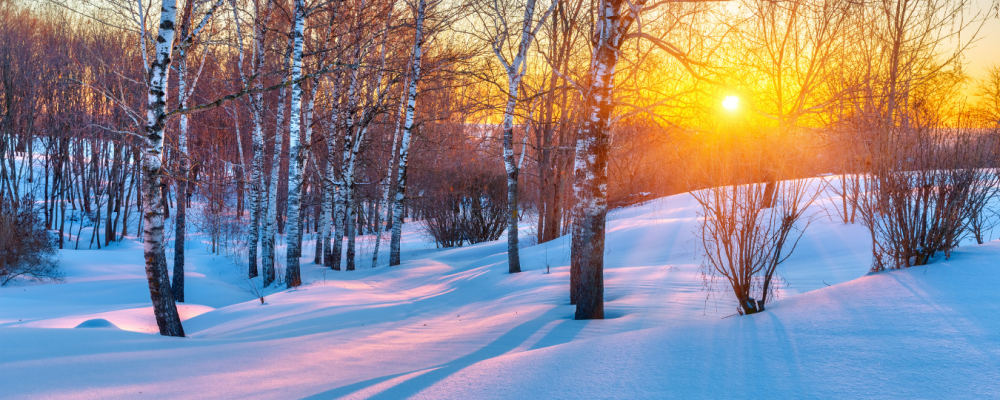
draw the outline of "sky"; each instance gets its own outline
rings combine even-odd
[[[986,67],[992,64],[996,64],[1000,65],[1000,20],[994,16],[987,20],[979,33],[980,40],[974,44],[973,48],[969,49],[965,55],[968,71],[973,77],[981,77]],[[977,5],[974,9],[981,10],[988,9],[992,1],[990,0],[976,0]]]

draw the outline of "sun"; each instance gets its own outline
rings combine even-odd
[[[728,110],[735,110],[738,106],[739,102],[739,98],[735,96],[728,96],[723,100],[722,105],[723,107]]]

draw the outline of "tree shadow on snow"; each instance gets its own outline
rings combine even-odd
[[[443,364],[406,372],[384,376],[340,387],[310,396],[305,399],[322,399],[337,398],[361,391],[407,375],[413,376],[372,396],[373,399],[393,399],[408,398],[430,387],[457,372],[476,363],[503,355],[523,344],[533,335],[553,321],[562,319],[529,350],[532,350],[567,343],[581,331],[589,321],[574,321],[565,307],[555,307],[535,318],[521,324],[508,331],[494,341],[467,355]]]

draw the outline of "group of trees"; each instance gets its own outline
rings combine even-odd
[[[401,228],[407,217],[422,220],[439,245],[456,246],[507,236],[509,272],[520,272],[518,227],[529,223],[539,244],[572,233],[570,298],[580,319],[603,318],[604,225],[608,209],[667,194],[711,187],[746,187],[698,197],[717,222],[707,232],[739,236],[751,257],[732,285],[746,313],[762,310],[769,288],[756,277],[763,272],[768,282],[809,196],[804,186],[778,183],[824,171],[861,175],[901,167],[871,161],[892,138],[952,128],[996,133],[997,71],[979,84],[980,107],[960,108],[952,94],[962,86],[961,52],[971,41],[954,33],[976,27],[986,14],[961,22],[971,6],[961,1],[741,0],[737,10],[709,2],[542,0],[461,1],[413,0],[0,0],[0,194],[10,202],[36,195],[45,228],[58,233],[57,247],[80,248],[83,227],[92,227],[81,245],[101,247],[130,236],[142,238],[151,295],[162,335],[184,336],[174,301],[184,301],[184,249],[191,222],[210,237],[213,251],[234,236],[247,261],[246,276],[272,286],[284,262],[284,286],[301,285],[300,261],[306,232],[317,238],[314,262],[335,270],[359,268],[358,235],[373,235],[373,267],[386,231],[390,265],[400,265]],[[861,193],[882,183],[857,179],[842,186],[851,208],[886,211],[887,204],[866,208]],[[719,111],[718,101],[726,95],[739,95],[747,107],[736,116]],[[174,248],[173,280],[168,279],[166,248]],[[275,243],[284,234],[287,258],[279,261]],[[743,219],[750,231],[722,226]],[[708,250],[728,239],[714,235]],[[751,295],[753,285],[763,286],[763,295]]]

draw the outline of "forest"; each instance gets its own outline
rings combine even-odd
[[[781,270],[819,219],[861,228],[867,272],[900,270],[950,259],[960,247],[991,242],[1000,217],[1000,64],[969,63],[969,52],[1000,54],[1000,39],[985,33],[1000,17],[1000,1],[951,0],[0,0],[0,285],[64,282],[62,261],[83,250],[113,250],[133,241],[143,248],[126,261],[143,267],[157,332],[164,336],[187,337],[179,305],[187,302],[194,247],[233,265],[258,305],[281,291],[313,287],[306,275],[350,280],[362,270],[402,268],[425,254],[406,249],[407,240],[423,240],[436,252],[502,242],[502,272],[515,275],[534,268],[534,247],[566,240],[566,281],[559,284],[576,320],[616,318],[605,313],[606,267],[622,260],[607,239],[614,216],[657,203],[661,198],[689,193],[692,203],[691,252],[697,254],[702,284],[733,298],[724,306],[740,316],[763,313],[788,282]]]

